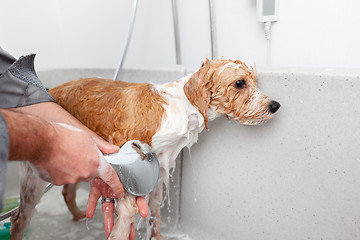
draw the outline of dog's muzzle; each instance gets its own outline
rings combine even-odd
[[[275,101],[271,101],[269,105],[269,110],[272,114],[273,113],[277,112],[281,105],[279,105],[281,104]]]

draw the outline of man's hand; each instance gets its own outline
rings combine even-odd
[[[111,145],[86,127],[70,114],[55,103],[51,102],[41,103],[13,109],[0,109],[7,123],[8,127],[10,142],[10,160],[28,160],[34,164],[40,171],[41,176],[46,180],[50,181],[57,185],[89,180],[98,175],[98,169],[100,165],[100,155],[98,149],[102,152],[108,154],[113,153],[119,150],[118,146]],[[115,192],[119,192],[123,185],[112,185]]]
[[[72,184],[82,181],[88,181],[97,176],[100,163],[100,156],[97,148],[93,140],[90,135],[81,130],[68,125],[54,123],[50,125],[54,129],[54,133],[49,138],[46,150],[41,152],[37,158],[30,160],[36,167],[43,178],[55,184],[55,185]]]
[[[88,202],[86,214],[87,218],[92,218],[94,214],[96,207],[98,199],[102,196],[104,198],[115,198],[115,199],[123,197],[123,194],[115,194],[111,189],[108,184],[106,184],[103,180],[99,178],[95,178],[95,179],[91,181],[91,190],[90,190]],[[108,238],[112,229],[114,222],[114,203],[110,202],[104,202],[102,205],[103,217],[104,221],[105,231],[106,238]],[[147,202],[144,197],[137,197],[136,202],[139,209],[140,215],[145,218],[148,214],[148,206]],[[131,240],[135,238],[135,229],[133,225],[132,225],[129,239]]]
[[[34,164],[43,179],[51,182],[57,185],[62,185],[68,183],[75,183],[81,181],[87,181],[98,175],[100,163],[100,154],[95,142],[103,149],[107,149],[107,152],[116,152],[119,148],[110,144],[103,144],[98,140],[94,141],[93,137],[87,132],[68,125],[49,122],[39,117],[21,112],[10,110],[0,109],[7,123],[8,128],[10,149],[9,156],[9,160],[27,160]]]

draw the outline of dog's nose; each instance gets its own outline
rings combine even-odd
[[[269,105],[269,110],[271,113],[275,113],[280,107],[281,106],[280,103],[279,103],[275,101],[271,101]]]

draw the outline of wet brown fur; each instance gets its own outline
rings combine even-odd
[[[257,75],[255,70],[239,60],[232,61],[227,59],[209,60],[207,59],[198,71],[194,73],[184,87],[184,93],[189,100],[198,110],[204,116],[205,126],[207,129],[207,112],[209,107],[214,108],[216,112],[224,114],[228,117],[232,115],[232,119],[236,120],[244,124],[248,124],[247,121],[254,120],[264,121],[269,119],[272,115],[268,110],[268,105],[271,100],[268,96],[261,94],[261,101],[257,101],[256,106],[251,104],[253,94],[260,92],[257,88]],[[247,86],[242,89],[235,87],[235,82],[239,80],[244,80]],[[237,67],[224,67],[228,64],[232,64]],[[250,109],[254,106],[257,109]]]
[[[163,105],[167,104],[159,94],[151,90],[151,85],[147,83],[131,83],[106,79],[94,78],[89,78],[70,82],[50,90],[50,93],[58,104],[68,111],[85,125],[104,139],[116,145],[120,146],[129,140],[134,139],[140,140],[147,143],[151,146],[151,138],[156,132],[160,125],[165,113]]]

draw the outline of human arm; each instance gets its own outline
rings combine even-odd
[[[0,109],[7,123],[9,138],[9,160],[28,160],[36,166],[43,178],[49,180],[58,186],[67,183],[74,183],[80,181],[88,180],[98,175],[99,159],[99,153],[92,137],[84,131],[75,131],[53,122],[49,122],[37,116],[11,109]],[[111,145],[102,144],[104,143],[97,144],[109,152],[114,152],[119,149]],[[122,185],[117,182],[116,186],[121,185],[113,190],[118,194],[124,192]]]

